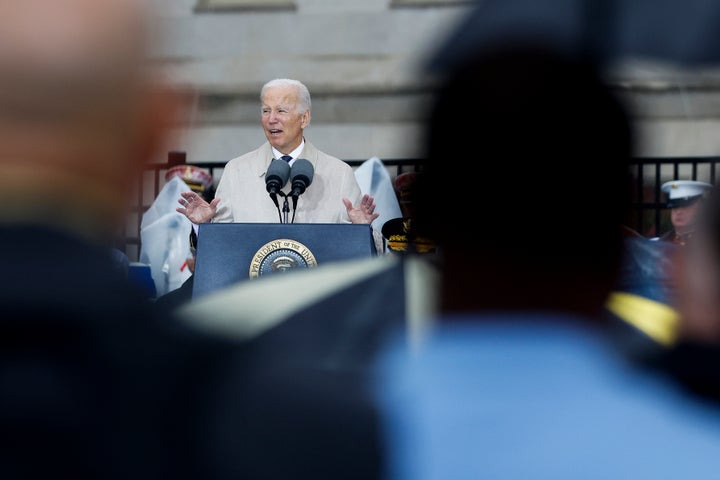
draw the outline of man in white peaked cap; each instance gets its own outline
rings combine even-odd
[[[660,189],[668,195],[667,206],[670,210],[670,216],[672,228],[660,236],[660,240],[669,241],[681,245],[686,245],[694,233],[695,227],[695,222],[701,207],[702,201],[713,186],[709,183],[691,180],[673,180],[663,184]]]

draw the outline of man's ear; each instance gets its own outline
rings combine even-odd
[[[309,109],[302,114],[301,125],[303,129],[307,127],[309,125],[311,117],[311,110]]]

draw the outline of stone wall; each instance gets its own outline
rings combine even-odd
[[[455,3],[397,7],[386,0],[329,1],[299,0],[293,10],[202,10],[194,0],[156,0],[164,12],[164,21],[158,31],[159,46],[156,57],[167,67],[175,82],[193,89],[190,105],[191,128],[182,130],[176,143],[167,149],[187,151],[189,163],[224,161],[255,148],[265,140],[259,121],[259,89],[267,80],[279,77],[298,78],[309,87],[313,98],[312,121],[305,134],[318,148],[345,159],[388,158],[412,158],[420,155],[419,140],[429,89],[434,82],[423,70],[423,62],[467,9],[467,4]]]
[[[224,161],[259,146],[265,140],[259,124],[259,89],[265,81],[278,77],[298,78],[308,85],[313,97],[312,122],[306,134],[320,149],[345,159],[388,158],[413,158],[421,155],[420,139],[429,92],[435,80],[423,71],[423,63],[468,10],[469,4],[452,0],[294,0],[265,3],[279,8],[262,9],[263,1],[223,0],[154,0],[164,15],[158,31],[157,59],[168,68],[174,81],[193,90],[189,103],[191,125],[178,130],[178,137],[167,150],[185,150],[191,163]],[[655,65],[635,64],[616,72],[609,80],[629,102],[638,132],[638,156],[716,155],[720,150],[720,98],[717,77],[710,73],[682,72]],[[246,8],[228,8],[233,5],[246,4]]]

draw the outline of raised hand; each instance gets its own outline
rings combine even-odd
[[[358,205],[353,206],[351,201],[347,198],[343,198],[343,202],[347,210],[348,215],[352,223],[359,224],[369,224],[380,216],[378,213],[374,213],[376,206],[373,197],[367,194],[365,194]]]
[[[186,216],[189,220],[195,224],[198,224],[208,222],[213,218],[217,210],[217,205],[221,199],[215,198],[209,203],[202,198],[201,196],[194,192],[182,192],[181,197],[177,202],[182,206],[175,209],[176,211]]]

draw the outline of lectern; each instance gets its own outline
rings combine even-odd
[[[193,299],[244,280],[257,280],[266,275],[281,274],[300,268],[310,268],[330,262],[347,259],[374,256],[376,252],[371,226],[367,224],[291,224],[269,223],[204,223],[199,225],[196,258],[193,285]]]

